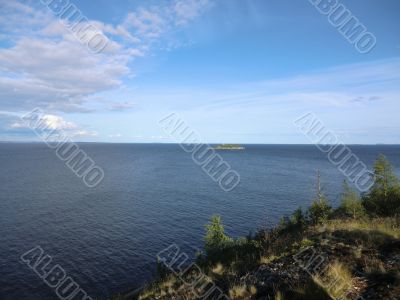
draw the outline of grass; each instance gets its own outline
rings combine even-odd
[[[219,263],[213,268],[211,269],[213,270],[211,270],[213,274],[220,275],[220,276],[223,275],[223,274],[225,270],[224,266],[220,263]]]
[[[396,239],[400,239],[400,220],[395,218],[377,218],[372,221],[368,219],[356,220],[351,219],[347,220],[340,219],[336,220],[332,220],[328,221],[324,228],[330,231],[342,230],[351,231],[359,230],[364,231],[373,231],[381,233]]]
[[[332,296],[329,295],[324,288],[317,284],[314,280],[311,279],[301,286],[293,287],[293,289],[284,292],[280,291],[275,292],[274,297],[270,299],[279,300],[333,300]]]
[[[248,286],[244,285],[234,285],[229,291],[229,296],[232,300],[235,299],[239,300],[240,299],[249,299],[254,295],[258,292],[257,291],[256,287],[252,285]]]
[[[140,300],[145,299],[147,299],[155,295],[165,296],[174,292],[176,287],[179,286],[179,279],[178,279],[173,275],[169,275],[169,276],[160,282],[155,283],[147,287],[140,295],[138,299]]]
[[[275,300],[284,300],[282,293],[279,291],[278,291],[275,296]]]
[[[260,259],[259,263],[262,264],[268,264],[279,258],[280,257],[278,257],[274,255],[269,255],[271,256],[262,256]]]
[[[313,277],[314,282],[326,291],[332,298],[337,299],[347,299],[346,295],[350,292],[353,286],[353,277],[349,269],[343,264],[337,261],[327,266],[326,271]]]
[[[359,274],[371,281],[373,286],[380,285],[386,287],[390,283],[393,289],[400,289],[400,274],[389,267],[382,259],[388,255],[395,255],[396,249],[393,245],[398,242],[400,235],[399,220],[392,218],[378,218],[367,220],[340,219],[330,220],[325,225],[311,226],[305,230],[293,232],[289,230],[280,232],[272,231],[268,234],[261,234],[254,238],[261,246],[259,255],[249,256],[244,261],[240,251],[233,255],[231,260],[210,264],[205,260],[202,266],[204,274],[208,274],[216,285],[233,300],[250,299],[256,299],[256,297],[265,297],[265,290],[257,290],[258,286],[242,283],[241,278],[250,272],[254,271],[261,265],[277,265],[293,256],[300,249],[311,247],[330,253],[333,259],[327,260],[327,265],[323,267],[323,271],[308,277],[306,285],[304,281],[292,282],[290,286],[279,287],[270,294],[270,299],[283,300],[283,299],[316,300],[341,298],[346,299],[346,295],[350,292],[360,292],[367,287],[360,286],[355,290],[356,285],[360,282],[358,278]],[[145,290],[139,299],[149,299],[153,298],[165,300],[173,298],[180,299],[196,299],[190,293],[189,288],[179,279],[169,276],[164,281],[154,284]],[[248,254],[247,249],[243,253]],[[242,266],[248,266],[247,270]],[[248,240],[250,245],[252,240]]]

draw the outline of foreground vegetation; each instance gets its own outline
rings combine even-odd
[[[310,207],[305,212],[300,208],[289,217],[284,217],[276,228],[268,229],[261,229],[254,235],[234,240],[225,234],[220,216],[213,216],[206,228],[204,252],[198,254],[196,263],[209,284],[219,288],[226,296],[211,294],[200,299],[275,299],[400,299],[400,184],[385,156],[380,156],[375,163],[375,183],[367,194],[361,196],[344,181],[340,208],[333,209],[321,190],[319,175],[316,196]],[[146,287],[140,294],[127,297],[118,297],[118,299],[199,299],[196,295],[203,286],[184,284],[197,274],[187,273],[179,275],[169,272],[159,264],[159,277],[156,282]],[[312,261],[309,254],[317,258]]]

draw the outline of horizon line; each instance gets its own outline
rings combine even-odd
[[[212,142],[206,142],[202,143],[193,143],[199,145],[207,144],[212,145],[222,145],[227,144],[242,145],[294,145],[315,146],[320,145],[325,146],[336,145],[338,144],[325,144],[303,143],[235,143],[231,142],[227,143],[227,142],[222,143]],[[192,143],[185,143],[163,142],[121,142],[99,141],[71,141],[70,143],[107,144],[142,144],[177,145],[183,144],[186,145]],[[373,146],[400,146],[400,143],[345,143],[345,145],[352,145]],[[24,143],[47,144],[43,141],[1,141],[0,139],[0,143],[20,143],[20,144]],[[56,141],[49,143],[57,143]]]

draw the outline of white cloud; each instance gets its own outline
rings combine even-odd
[[[129,41],[133,41],[144,52],[148,51],[154,43],[161,48],[166,50],[172,47],[169,45],[184,45],[170,38],[171,34],[182,27],[204,14],[212,5],[214,0],[173,0],[157,6],[152,6],[144,8],[139,8],[138,10],[128,13],[124,21],[118,26],[107,32],[117,34],[125,38]]]
[[[132,12],[128,14],[122,26],[124,28],[128,31],[128,30],[133,31],[136,36],[139,37],[139,41],[146,39],[151,39],[159,38],[163,32],[167,29],[167,20],[164,18],[162,16],[158,9],[151,9],[153,10],[145,9],[141,9],[136,12]]]
[[[54,115],[52,115],[46,114],[48,115],[43,115],[40,119],[40,123],[44,124],[45,127],[52,130],[67,130],[76,129],[77,127],[76,125],[70,122],[65,121],[62,117]],[[25,122],[21,121],[17,122],[16,122],[11,125],[11,128],[28,128]]]
[[[94,137],[98,136],[98,133],[95,131],[82,130],[78,130],[71,133],[70,137],[73,139],[73,138],[90,137]]]
[[[134,108],[135,104],[133,103],[123,102],[125,103],[119,103],[113,104],[110,108],[111,111],[122,111],[129,110],[133,108]]]
[[[92,55],[76,42],[63,40],[58,42],[49,40],[42,40],[25,38],[18,41],[16,45],[8,49],[0,49],[0,72],[4,74],[0,78],[0,92],[3,108],[16,107],[23,109],[31,108],[33,102],[40,106],[62,110],[67,110],[74,107],[79,108],[83,101],[90,95],[116,87],[121,84],[120,78],[130,72],[126,65],[127,61],[123,58],[104,55]]]
[[[189,22],[195,19],[200,15],[206,10],[210,8],[213,4],[213,2],[209,0],[179,0],[175,2],[174,9],[177,17],[175,21],[176,25],[184,25]]]
[[[31,131],[33,134],[36,129],[42,131],[44,130],[54,132],[52,133],[56,135],[61,132],[67,136],[71,138],[90,137],[94,137],[99,134],[95,131],[84,129],[72,122],[66,121],[63,117],[55,115],[47,114],[42,116],[34,123],[37,127],[32,128],[28,126],[33,124],[29,124],[26,121],[11,114],[2,114],[1,117],[9,117],[5,120],[13,120],[13,122],[7,124],[8,129],[16,133],[20,132],[25,133]]]
[[[38,107],[51,111],[71,112],[76,111],[89,112],[86,103],[90,100],[96,99],[97,94],[122,86],[123,78],[132,74],[130,63],[134,58],[146,55],[150,50],[154,40],[161,42],[168,38],[169,33],[174,27],[192,20],[203,12],[209,0],[201,0],[198,4],[189,0],[188,6],[183,5],[180,1],[171,1],[155,7],[142,8],[129,12],[121,23],[116,25],[107,24],[99,21],[90,20],[81,26],[92,25],[107,37],[108,41],[107,46],[100,54],[91,53],[82,42],[71,32],[66,28],[69,24],[67,20],[60,21],[52,12],[45,7],[37,4],[30,6],[17,1],[8,1],[0,0],[0,36],[7,41],[14,41],[9,46],[0,48],[0,100],[3,109],[10,111],[23,111]],[[115,110],[129,109],[128,104],[109,104]],[[87,32],[86,40],[91,37],[96,31]]]
[[[400,94],[400,59],[395,58],[384,60],[380,60],[363,63],[352,64],[320,70],[292,77],[281,78],[243,84],[220,92],[216,95],[206,95],[202,98],[212,99],[202,106],[211,109],[217,109],[236,106],[241,107],[258,105],[256,104],[282,107],[283,102],[289,106],[303,106],[308,108],[325,107],[339,107],[369,105],[382,101],[393,102]]]

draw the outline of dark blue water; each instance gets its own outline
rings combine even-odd
[[[289,214],[299,206],[307,207],[315,194],[316,169],[320,169],[324,191],[333,203],[337,204],[343,178],[342,174],[327,160],[326,156],[313,146],[266,145],[247,145],[245,151],[220,152],[222,156],[241,175],[241,183],[234,191],[226,193],[204,173],[178,145],[98,144],[79,144],[105,171],[104,181],[97,188],[89,189],[56,156],[53,150],[41,144],[11,144],[1,143],[0,151],[0,300],[36,300],[57,299],[53,290],[42,282],[36,274],[20,261],[20,255],[38,244],[93,298],[104,299],[111,294],[137,287],[153,277],[156,253],[172,243],[176,243],[189,254],[202,247],[204,225],[212,214],[220,214],[230,235],[235,236],[245,235],[263,225],[276,223],[282,215]],[[400,146],[350,146],[354,153],[370,167],[379,153],[384,153],[391,161],[397,173],[400,173]]]

